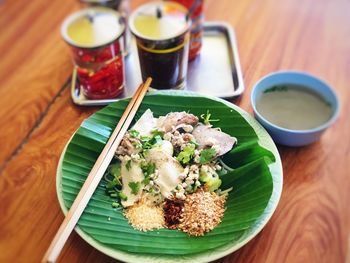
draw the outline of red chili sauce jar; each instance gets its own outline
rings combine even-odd
[[[66,18],[62,25],[61,30],[62,35],[65,41],[70,45],[74,63],[77,69],[77,80],[85,96],[89,99],[108,99],[116,97],[123,91],[125,82],[123,48],[123,34],[125,30],[125,25],[119,13],[109,8],[97,7],[82,10],[73,14]]]
[[[203,4],[204,0],[171,0],[180,3],[181,4],[187,8],[190,15],[191,13],[190,18],[192,22],[190,31],[191,33],[190,44],[189,57],[189,61],[191,61],[195,59],[200,52],[202,45],[203,25],[204,21],[203,8]]]

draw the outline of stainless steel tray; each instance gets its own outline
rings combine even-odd
[[[235,35],[232,28],[229,24],[222,22],[206,22],[204,26],[203,44],[200,56],[193,61],[189,63],[187,79],[187,84],[185,90],[194,91],[199,93],[228,99],[242,94],[244,90],[244,86]],[[71,95],[74,103],[87,106],[104,105],[132,95],[142,81],[141,76],[136,45],[133,38],[131,45],[129,54],[125,59],[126,86],[124,91],[118,98],[105,100],[90,100],[86,98],[80,90],[80,86],[76,79],[76,70],[73,71],[71,90]]]

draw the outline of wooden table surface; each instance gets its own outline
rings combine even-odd
[[[335,125],[325,133],[320,141],[310,146],[299,148],[279,147],[284,169],[284,187],[282,197],[275,214],[260,234],[240,250],[218,261],[225,262],[350,262],[350,120],[348,116],[350,112],[350,1],[346,0],[219,0],[206,0],[206,20],[225,20],[235,28],[237,37],[246,90],[237,104],[248,112],[252,112],[249,98],[253,84],[261,77],[273,71],[285,69],[295,69],[309,72],[326,80],[334,87],[341,101],[341,114]],[[55,183],[56,168],[63,147],[82,121],[98,109],[79,107],[72,103],[69,88],[72,66],[68,47],[61,39],[59,31],[61,22],[67,14],[82,7],[77,1],[46,0],[22,1],[2,0],[0,4],[0,81],[0,262],[39,262],[63,219],[56,196]],[[58,261],[62,262],[112,262],[113,260],[91,247],[73,232]],[[132,0],[133,8],[143,1]]]

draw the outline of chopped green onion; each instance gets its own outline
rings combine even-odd
[[[122,185],[118,178],[114,178],[113,180],[107,183],[106,188],[108,189],[112,189],[117,186],[121,186]]]
[[[119,194],[119,198],[124,201],[126,201],[128,199],[126,195],[122,192],[117,193]]]
[[[109,173],[115,177],[119,177],[120,175],[120,163],[117,163],[110,165],[108,169]]]
[[[216,122],[220,120],[218,119],[211,119],[211,112],[210,114],[209,110],[207,110],[206,114],[199,115],[201,116],[199,117],[203,120],[204,124],[208,125],[212,125],[211,124],[210,122]]]

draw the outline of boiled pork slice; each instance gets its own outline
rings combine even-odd
[[[233,146],[237,143],[237,139],[223,132],[209,126],[200,124],[194,128],[192,135],[193,135],[197,143],[199,144],[198,149],[204,149],[213,147],[217,152],[217,156],[219,156],[223,155],[231,150]]]
[[[179,125],[184,124],[193,126],[197,125],[198,121],[198,117],[194,115],[183,111],[184,112],[173,112],[169,113],[164,117],[160,117],[157,122],[157,127],[161,129],[166,132],[170,132]]]

